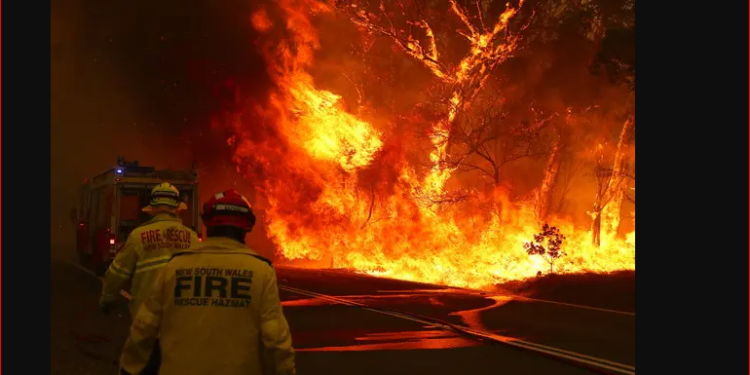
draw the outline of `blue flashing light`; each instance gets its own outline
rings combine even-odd
[[[123,172],[123,170],[121,169],[116,169],[116,173],[118,174],[122,174]]]

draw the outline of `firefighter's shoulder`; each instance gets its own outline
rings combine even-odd
[[[153,219],[155,218],[152,218],[144,222],[142,222],[137,225],[135,229],[141,229],[147,227],[151,227],[155,225],[153,224],[157,224],[160,222]]]
[[[189,232],[193,235],[198,236],[197,231],[190,227],[182,223],[178,223],[180,224],[178,225],[180,228]]]
[[[273,268],[273,264],[271,260],[262,256],[255,254],[248,253],[247,255],[251,255],[250,256],[259,260],[265,263],[269,266]]]
[[[170,260],[174,259],[177,257],[197,254],[196,252],[187,250],[185,251],[180,251],[176,252],[171,255]]]
[[[130,241],[134,240],[139,241],[141,241],[141,234],[149,230],[150,229],[142,225],[140,225],[136,227],[128,234],[128,240]]]
[[[152,231],[157,229],[159,228],[155,228],[154,223],[150,223],[148,222],[146,223],[142,223],[137,226],[132,230],[128,236],[130,238],[136,239],[140,240],[142,233]]]
[[[139,223],[131,232],[131,233],[140,232],[150,229],[151,223]]]

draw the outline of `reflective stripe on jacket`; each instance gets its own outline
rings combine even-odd
[[[114,301],[127,280],[131,280],[130,292],[133,297],[130,303],[130,312],[133,317],[141,303],[145,298],[159,271],[166,265],[173,254],[179,251],[185,251],[192,245],[198,243],[198,236],[194,231],[182,224],[180,218],[167,214],[160,214],[155,216],[149,221],[133,230],[122,248],[118,253],[106,273],[103,290],[100,302],[102,303]]]

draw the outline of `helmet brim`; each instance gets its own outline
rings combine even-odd
[[[167,210],[168,211],[174,211],[179,212],[184,211],[188,209],[186,203],[180,201],[180,204],[176,207],[168,205],[156,205],[158,206],[149,205],[142,208],[142,211],[146,213],[154,213],[154,212]]]

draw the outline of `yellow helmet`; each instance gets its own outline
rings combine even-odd
[[[187,208],[186,204],[179,199],[179,190],[171,184],[167,182],[164,182],[154,187],[151,192],[149,205],[142,210],[145,212],[153,212],[155,207],[163,208],[170,210],[183,210]]]

